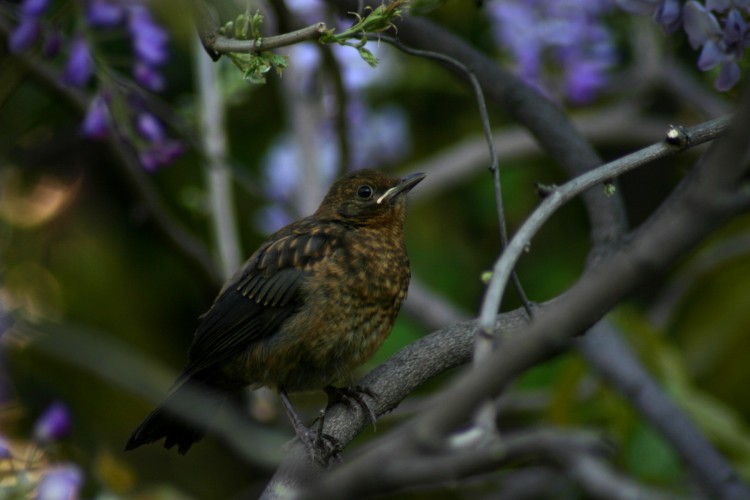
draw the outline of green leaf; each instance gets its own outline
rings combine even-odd
[[[228,21],[220,30],[221,34],[225,36],[231,36],[231,34],[234,30],[234,24],[232,21]]]
[[[360,57],[372,67],[376,67],[379,62],[377,58],[374,54],[364,47],[359,47],[358,50]]]
[[[244,14],[237,15],[234,25],[234,37],[238,39],[247,39],[247,32],[248,24],[247,19]]]
[[[253,15],[250,21],[251,34],[253,39],[257,39],[261,37],[261,31],[260,29],[263,22],[264,18],[261,13],[257,11]]]

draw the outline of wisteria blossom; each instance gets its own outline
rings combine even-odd
[[[750,15],[750,0],[706,0],[704,4],[693,0],[683,3],[677,0],[617,0],[617,4],[623,9],[634,14],[654,16],[654,20],[662,26],[665,32],[671,34],[683,29],[692,48],[700,51],[697,61],[697,67],[702,71],[708,71],[718,67],[719,69],[714,85],[717,90],[726,91],[734,87],[740,78],[740,62],[743,58],[746,50],[750,45],[750,26],[746,18]]]
[[[602,17],[611,9],[611,2],[606,0],[588,1],[583,0],[558,2],[541,0],[525,1],[496,0],[487,4],[488,14],[493,22],[495,39],[499,47],[510,57],[516,73],[521,79],[546,94],[565,98],[576,104],[586,103],[594,99],[609,82],[609,72],[617,61],[617,55],[611,34]]]
[[[97,65],[102,64],[97,57],[97,39],[100,33],[108,31],[127,36],[132,50],[132,78],[145,90],[155,92],[164,90],[166,83],[162,69],[169,59],[168,34],[154,18],[146,4],[139,1],[113,0],[89,0],[83,3],[83,23],[79,23],[76,32],[67,39],[55,22],[45,19],[51,7],[49,0],[23,0],[18,9],[19,22],[9,37],[9,51],[18,54],[31,49],[42,41],[42,56],[52,59],[62,53],[65,57],[59,81],[75,88],[89,88],[93,82],[97,89],[90,102],[80,128],[82,135],[92,139],[100,140],[112,135],[127,141],[138,135],[143,139],[131,142],[144,169],[152,171],[172,162],[183,153],[185,147],[177,140],[166,137],[166,131],[157,139],[151,134],[144,135],[140,129],[133,130],[147,111],[141,99],[135,99],[139,105],[131,106],[135,92],[107,80],[107,72],[98,71]],[[114,116],[115,110],[120,114],[132,112],[133,116]]]
[[[66,436],[69,432],[71,428],[71,417],[67,406],[60,402],[53,402],[45,411],[36,422],[33,433],[36,441],[40,443],[48,443],[58,441]]]

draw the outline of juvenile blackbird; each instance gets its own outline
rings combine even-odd
[[[353,398],[374,418],[373,414],[356,391],[336,389],[331,384],[346,378],[353,370],[372,356],[389,334],[406,295],[410,276],[410,267],[403,236],[407,193],[426,176],[420,172],[399,179],[374,170],[361,170],[345,176],[334,183],[314,214],[293,223],[271,235],[223,287],[208,312],[203,315],[188,353],[188,363],[164,402],[148,415],[126,443],[126,450],[165,438],[166,449],[176,445],[182,455],[205,434],[206,428],[187,423],[176,414],[174,409],[186,388],[198,389],[211,396],[208,411],[213,412],[244,387],[268,386],[277,390],[298,436],[312,454],[318,441],[302,423],[290,403],[287,392],[325,389],[330,399]]]

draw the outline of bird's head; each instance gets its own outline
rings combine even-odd
[[[401,177],[390,176],[376,170],[365,169],[353,172],[339,179],[333,184],[316,212],[315,216],[341,219],[351,224],[360,225],[398,223],[402,224],[405,216],[405,195],[426,176],[422,173],[417,173]]]

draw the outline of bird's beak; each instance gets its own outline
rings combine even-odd
[[[389,189],[376,200],[376,204],[380,204],[384,201],[389,201],[402,194],[406,194],[427,176],[423,173],[414,173],[402,178],[399,184]]]

